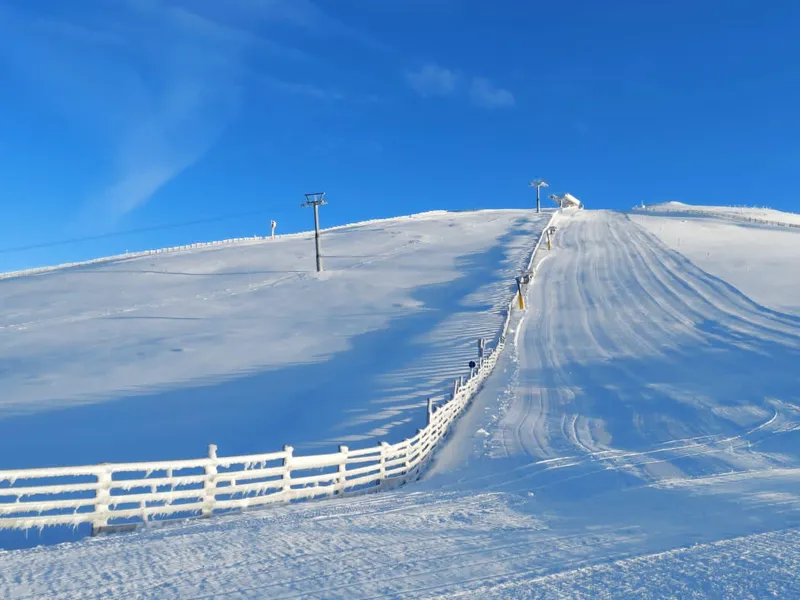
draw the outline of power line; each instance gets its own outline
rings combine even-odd
[[[109,239],[129,235],[174,229],[188,226],[218,222],[251,216],[263,215],[267,213],[278,214],[274,211],[260,210],[250,212],[226,215],[196,220],[134,229],[61,240],[0,249],[0,254],[8,254],[39,249],[54,247],[104,239]]]

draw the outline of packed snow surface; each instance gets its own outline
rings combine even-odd
[[[0,596],[7,598],[357,598],[691,598],[796,597],[800,595],[800,397],[796,367],[800,362],[800,319],[758,303],[624,215],[599,211],[576,211],[560,215],[552,252],[542,253],[527,312],[512,323],[511,342],[492,377],[462,419],[424,481],[379,495],[301,504],[77,543],[0,554]],[[799,244],[786,257],[788,266],[800,253]]]

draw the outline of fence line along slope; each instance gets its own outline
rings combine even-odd
[[[0,528],[23,531],[50,526],[90,526],[93,533],[132,530],[151,522],[205,516],[296,500],[322,498],[345,494],[351,495],[389,488],[418,478],[432,459],[434,450],[494,368],[505,344],[505,324],[496,345],[486,349],[481,339],[481,351],[467,377],[454,380],[451,397],[437,407],[428,399],[426,425],[412,437],[393,444],[384,442],[356,451],[342,444],[335,453],[296,456],[291,446],[285,446],[282,451],[248,456],[219,457],[215,445],[210,445],[208,458],[123,464],[105,463],[99,465],[0,471]]]
[[[800,228],[800,214],[781,211],[765,207],[727,206],[712,206],[692,205],[674,201],[645,206],[638,206],[633,208],[635,212],[690,216],[713,217],[747,223],[780,227]]]

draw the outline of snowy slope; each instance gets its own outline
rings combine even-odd
[[[373,444],[378,440],[399,441],[424,424],[426,396],[442,396],[475,355],[477,337],[497,335],[516,275],[526,260],[549,214],[529,211],[486,211],[466,213],[433,213],[337,228],[323,233],[325,273],[314,274],[314,240],[308,235],[91,264],[37,275],[0,280],[0,362],[3,384],[0,394],[0,469],[140,460],[160,460],[203,456],[208,443],[217,443],[221,456],[272,451],[291,443],[300,453],[316,445],[334,450],[336,443]]]
[[[800,316],[800,294],[796,285],[800,277],[800,228],[767,227],[756,224],[712,217],[699,217],[683,218],[678,214],[671,216],[656,216],[636,213],[630,215],[631,220],[645,228],[667,245],[690,259],[694,265],[722,279],[755,301],[767,307]],[[782,213],[781,220],[791,221],[792,214]]]
[[[98,596],[128,598],[412,598],[797,597],[800,593],[800,394],[796,372],[800,359],[800,318],[767,309],[702,269],[624,215],[595,211],[562,215],[553,251],[543,256],[525,317],[513,325],[514,340],[492,378],[464,417],[425,481],[376,496],[291,506],[135,534],[0,555],[0,597],[88,598]]]

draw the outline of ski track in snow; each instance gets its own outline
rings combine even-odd
[[[795,597],[800,595],[800,399],[795,370],[800,358],[800,320],[764,307],[698,267],[625,216],[601,211],[577,211],[560,216],[554,249],[541,264],[524,318],[512,323],[517,347],[509,347],[484,389],[461,420],[424,481],[394,491],[370,496],[293,505],[72,544],[0,554],[0,596],[11,599],[112,597],[117,598],[448,598]]]
[[[531,462],[515,469],[513,479],[505,471],[480,477],[484,489],[515,490],[527,479],[534,490],[559,484],[536,482],[556,470],[580,467],[582,471],[571,479],[590,477],[611,469],[655,482],[665,473],[686,478],[712,469],[770,467],[774,459],[749,452],[771,436],[797,430],[797,392],[789,367],[800,346],[797,320],[764,310],[697,269],[638,228],[614,214],[602,219],[592,213],[585,224],[578,222],[566,228],[560,241],[559,273],[548,273],[547,284],[536,288],[532,304],[543,308],[529,317],[519,351],[519,363],[524,366],[522,379],[515,383],[517,400],[509,407],[498,433],[505,455],[530,457]],[[791,353],[774,366],[793,398],[788,404],[777,399],[751,397],[738,402],[742,377],[730,377],[730,370],[748,365],[734,363],[735,355],[715,360],[712,355],[731,347],[747,346],[748,337],[760,344],[766,339]],[[672,393],[672,383],[657,384],[654,375],[668,380],[663,369],[657,373],[631,365],[631,357],[663,355],[667,369],[674,369],[690,393],[708,378],[713,388],[701,392],[718,394],[713,400]],[[723,369],[734,384],[728,387],[700,365],[687,364],[680,350],[686,347],[705,347],[712,356],[707,366]],[[585,394],[577,401],[583,387],[599,391],[609,384],[625,406],[601,407],[596,396]],[[753,426],[740,431],[738,423],[715,417],[742,412]],[[678,410],[687,410],[698,420],[669,418]],[[612,445],[619,434],[625,437],[628,450],[615,449]],[[714,329],[701,336],[696,324],[714,323]],[[580,366],[582,381],[570,383],[570,375]],[[594,361],[602,365],[602,377],[596,377]]]

